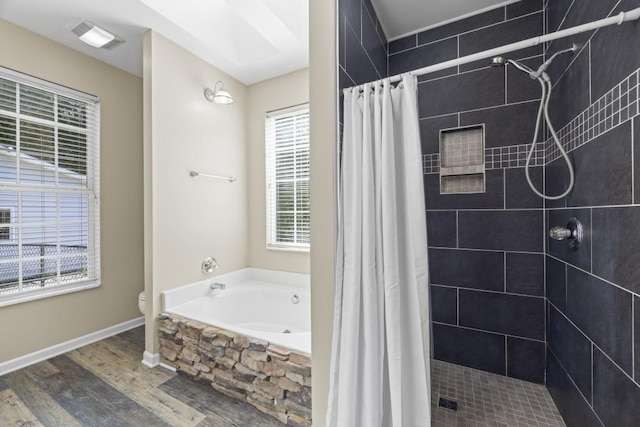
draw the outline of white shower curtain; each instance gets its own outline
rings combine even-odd
[[[333,343],[327,426],[335,427],[421,427],[430,425],[430,341],[427,250],[422,158],[420,144],[415,77],[406,75],[395,89],[388,80],[364,85],[363,91],[349,90],[344,93],[344,130],[340,176],[339,225]]]

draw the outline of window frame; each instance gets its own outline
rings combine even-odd
[[[0,213],[3,211],[8,211],[9,213],[9,224],[5,227],[9,230],[9,235],[8,239],[2,239],[0,235],[0,244],[4,244],[12,242],[15,242],[14,230],[11,226],[11,219],[14,218],[15,212],[14,214],[15,210],[14,208],[9,206],[5,207],[6,206],[0,206]],[[0,225],[0,227],[4,227],[2,226]]]
[[[272,128],[275,132],[275,127],[271,126],[269,122],[288,115],[309,114],[309,102],[267,112],[265,116],[265,191],[266,201],[265,205],[266,209],[266,249],[276,251],[297,252],[310,253],[311,243],[286,242],[278,241],[277,238],[278,230],[277,226],[276,195],[277,186],[276,171],[275,146],[271,147],[270,143],[275,144],[275,138],[271,138],[269,133]],[[294,215],[297,213],[296,204],[294,200]],[[310,176],[305,180],[309,182]],[[294,188],[294,199],[296,193]],[[308,213],[310,217],[310,208]]]
[[[100,99],[96,96],[9,69],[0,66],[0,78],[14,82],[16,86],[16,108],[14,112],[7,110],[0,110],[0,115],[15,119],[17,130],[22,120],[51,127],[54,131],[54,160],[60,161],[58,149],[60,142],[58,130],[73,132],[75,127],[82,134],[86,135],[86,155],[84,159],[86,184],[76,187],[68,187],[57,181],[54,185],[48,184],[39,184],[4,181],[0,182],[0,191],[15,192],[19,201],[23,192],[31,192],[56,195],[56,220],[41,222],[42,226],[53,223],[57,229],[56,246],[60,249],[62,236],[60,229],[66,224],[60,217],[60,210],[63,206],[60,195],[67,194],[78,194],[86,196],[86,206],[79,204],[86,208],[86,237],[87,277],[65,283],[55,283],[51,285],[41,284],[39,288],[22,289],[24,277],[19,276],[17,289],[4,293],[0,292],[0,307],[6,306],[83,290],[101,287],[100,204]],[[20,91],[17,85],[28,86],[54,95],[54,120],[42,119],[32,117],[20,111]],[[86,125],[83,130],[80,126],[68,125],[58,118],[57,108],[58,96],[86,104]],[[17,227],[23,227],[16,208],[10,206],[13,210],[11,216],[17,220],[12,222],[10,228],[13,240],[20,247],[29,243],[22,243]],[[57,166],[41,165],[42,170],[52,169],[56,177],[68,174],[68,169],[58,164]],[[16,148],[21,144],[21,138],[16,130]],[[64,259],[63,253],[59,249],[54,259]],[[18,261],[25,258],[17,257]],[[62,267],[57,267],[59,273]],[[22,254],[22,249],[17,250]]]

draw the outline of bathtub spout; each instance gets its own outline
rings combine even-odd
[[[210,282],[210,289],[215,290],[222,290],[226,289],[226,285],[223,283],[216,282],[212,282],[211,284]]]

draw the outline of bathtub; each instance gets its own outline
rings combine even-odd
[[[253,268],[248,268],[225,274],[213,276],[205,280],[184,286],[162,293],[162,301],[163,313],[176,315],[205,324],[269,342],[274,345],[284,347],[307,355],[311,354],[310,311],[310,279],[308,275]],[[225,284],[225,290],[212,290],[209,285],[216,282]]]

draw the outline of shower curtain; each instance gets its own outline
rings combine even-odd
[[[333,342],[327,426],[332,427],[421,427],[430,425],[430,341],[427,250],[422,159],[420,144],[415,77],[406,75],[395,89],[388,80],[364,85],[362,93],[356,89],[344,91],[344,130],[340,176],[339,217]]]

